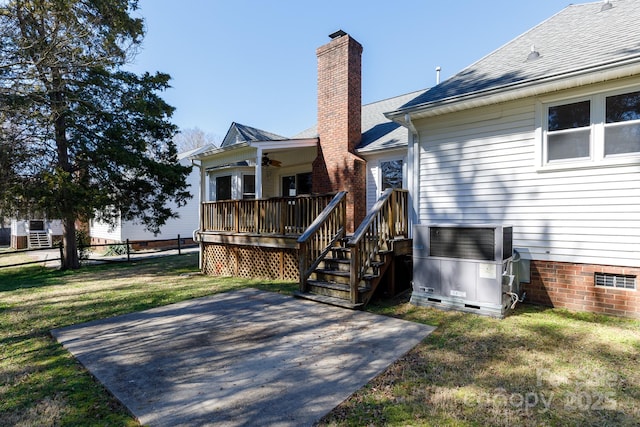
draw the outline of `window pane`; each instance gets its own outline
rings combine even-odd
[[[606,98],[606,123],[610,123],[640,119],[640,92],[635,92],[609,97]]]
[[[282,196],[285,197],[289,197],[290,195],[294,196],[296,195],[295,176],[285,176],[283,177],[282,178]]]
[[[254,199],[255,197],[255,175],[243,175],[243,199]]]
[[[402,180],[402,167],[403,163],[402,160],[396,160],[383,162],[381,164],[382,189],[383,191],[389,188],[402,188],[403,183]]]
[[[590,133],[590,129],[558,133],[550,133],[547,135],[548,161],[578,158],[586,158],[590,156],[590,143],[589,139]]]
[[[231,176],[216,177],[216,200],[220,201],[221,200],[229,200],[232,198],[231,193]]]
[[[312,190],[312,173],[303,173],[297,175],[296,180],[297,178],[297,195],[306,194],[311,194]]]
[[[609,126],[605,128],[605,155],[611,155],[629,153],[640,152],[640,123],[636,123],[614,126]]]
[[[590,126],[591,121],[590,116],[590,101],[583,101],[581,102],[550,107],[549,106],[548,115],[548,130],[553,131]]]

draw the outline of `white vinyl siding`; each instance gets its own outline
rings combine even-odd
[[[536,140],[535,100],[511,103],[423,120],[416,123],[420,135],[419,166],[419,223],[500,223],[514,226],[514,246],[522,251],[524,256],[531,259],[630,266],[640,266],[640,168],[636,165],[541,172],[536,166]]]
[[[90,226],[90,236],[94,238],[106,239],[113,240],[121,241],[122,237],[122,230],[121,223],[118,219],[118,223],[113,227],[106,223],[96,220],[92,220]]]
[[[199,228],[199,198],[200,174],[199,169],[194,167],[186,180],[189,185],[188,190],[193,196],[185,205],[179,208],[173,204],[169,204],[173,212],[178,212],[179,218],[168,219],[165,224],[161,227],[159,234],[155,235],[145,229],[144,225],[134,221],[118,221],[118,223],[112,230],[108,224],[93,220],[90,229],[90,237],[108,239],[117,241],[136,240],[148,240],[175,239],[179,233],[182,238],[191,238],[194,230]],[[188,166],[192,163],[187,159],[183,159],[179,162],[184,166]]]

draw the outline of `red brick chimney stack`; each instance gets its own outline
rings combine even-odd
[[[361,139],[361,66],[362,46],[354,39],[341,30],[329,36],[333,40],[317,49],[318,67],[318,132],[319,140],[318,155],[313,164],[313,193],[328,193],[342,191],[347,191],[347,230],[352,233],[366,215],[366,173],[365,162],[355,154],[355,149]]]

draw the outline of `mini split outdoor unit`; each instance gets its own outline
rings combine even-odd
[[[519,280],[516,273],[518,269],[514,267],[512,240],[513,228],[509,226],[491,224],[469,225],[453,225],[434,224],[430,225],[415,225],[413,229],[413,289],[411,301],[415,305],[426,306],[470,312],[502,318],[509,309],[514,307],[519,300]]]

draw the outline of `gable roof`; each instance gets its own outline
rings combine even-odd
[[[478,97],[498,91],[540,83],[569,76],[575,76],[640,60],[640,41],[637,30],[640,26],[640,0],[612,0],[608,5],[602,1],[570,6],[491,53],[440,84],[411,100],[397,110],[389,113],[388,117],[402,117],[406,112],[440,105],[471,97]],[[530,55],[533,47],[538,55]],[[573,86],[581,84],[574,79]]]
[[[425,92],[427,90],[420,90],[364,105],[363,104],[361,114],[361,120],[362,138],[356,149],[360,153],[368,153],[381,150],[406,147],[408,143],[408,132],[398,124],[387,119],[384,114],[388,111],[398,108]],[[294,136],[294,138],[309,138],[317,136],[317,124]]]
[[[237,143],[246,142],[269,141],[286,140],[287,138],[276,134],[252,127],[233,122],[230,127],[221,144],[220,147],[226,147]]]

